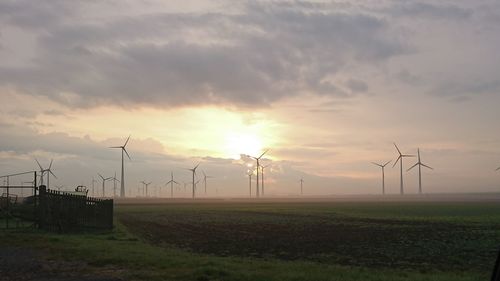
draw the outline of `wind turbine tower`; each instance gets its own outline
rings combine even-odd
[[[130,161],[131,159],[126,149],[126,146],[130,138],[130,134],[123,146],[119,146],[111,147],[109,148],[117,148],[121,149],[121,182],[120,180],[121,186],[120,193],[120,197],[125,197],[125,189],[124,170],[124,153],[126,154]]]
[[[302,178],[299,180],[300,184],[301,196],[303,195],[303,185],[304,181]]]
[[[420,151],[418,148],[418,162],[407,170],[408,171],[409,171],[415,167],[418,166],[419,180],[419,194],[422,194],[422,179],[421,168],[422,166],[427,168],[433,170],[433,168],[427,165],[422,163],[421,160]]]
[[[204,182],[204,187],[205,197],[207,193],[207,179],[210,178],[214,178],[211,176],[207,176],[203,170],[202,172],[204,176],[203,180]]]
[[[105,197],[105,183],[107,180],[111,180],[113,178],[111,177],[105,178],[100,174],[98,172],[99,177],[101,177],[102,181],[102,197]]]
[[[148,187],[152,182],[147,183],[143,181],[140,182],[142,183],[144,187],[145,197],[148,197]]]
[[[97,179],[96,181],[94,177],[93,176],[91,184],[92,186],[92,197],[96,196],[95,195],[95,190],[94,192],[95,188],[95,183],[97,183]]]
[[[271,164],[265,166],[261,166],[261,178],[262,184],[261,182],[262,190],[262,195],[263,197],[265,193],[264,182],[265,182],[264,179],[264,169],[270,166]]]
[[[112,178],[114,186],[113,184],[113,197],[116,197],[116,187],[117,187],[116,183],[117,181],[119,182],[121,181],[117,179],[116,176],[116,171],[113,178]]]
[[[403,159],[406,157],[414,157],[414,155],[408,155],[402,154],[395,142],[394,145],[399,155],[394,164],[393,167],[398,163],[399,160],[400,164],[400,194],[403,195],[404,195],[404,191],[403,172]]]
[[[249,195],[251,199],[252,195],[252,180],[253,170],[247,172],[249,173],[247,174],[249,178]]]
[[[373,162],[371,163],[373,164],[380,167],[382,171],[382,194],[385,195],[385,167],[393,160],[386,162],[385,164],[381,164]]]
[[[256,197],[258,198],[260,197],[259,182],[259,168],[261,167],[260,164],[260,160],[268,151],[269,150],[265,150],[259,157],[255,157],[248,155],[245,156],[255,159],[256,161],[257,166],[256,167]]]
[[[199,163],[192,169],[186,169],[189,170],[192,172],[192,199],[196,198],[195,197],[195,193],[196,187],[195,181],[196,169],[199,167],[200,163]]]
[[[171,193],[171,198],[173,198],[173,185],[174,183],[178,185],[179,185],[179,183],[175,181],[173,176],[173,172],[171,172],[171,179],[170,181],[166,183],[166,185],[170,184],[171,186],[170,185]]]

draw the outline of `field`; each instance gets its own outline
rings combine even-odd
[[[243,200],[207,201],[202,202],[182,201],[169,201],[146,204],[142,202],[127,202],[116,206],[116,229],[110,234],[60,235],[35,232],[0,232],[0,246],[9,241],[8,247],[29,247],[40,250],[47,260],[77,260],[88,274],[108,276],[125,280],[488,280],[500,245],[500,204],[496,202],[431,202],[365,201],[353,202],[333,201],[305,202],[292,200],[252,202]]]

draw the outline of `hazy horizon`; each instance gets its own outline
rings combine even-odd
[[[90,186],[92,177],[120,175],[120,151],[108,146],[121,146],[131,134],[127,149],[132,159],[125,161],[126,188],[135,196],[142,180],[163,186],[170,178],[171,170],[178,182],[191,182],[191,173],[186,170],[201,162],[200,169],[215,178],[209,180],[209,195],[234,196],[245,196],[248,192],[247,166],[255,162],[241,155],[256,155],[269,149],[262,163],[273,165],[265,170],[266,194],[292,196],[300,192],[299,178],[304,178],[304,195],[357,194],[376,194],[381,192],[381,170],[370,162],[392,162],[386,168],[386,190],[388,194],[399,194],[399,166],[391,168],[398,155],[392,143],[397,143],[404,154],[415,154],[420,147],[423,162],[435,170],[423,170],[423,193],[500,192],[500,148],[500,59],[500,4],[496,1],[338,1],[184,1],[175,4],[161,1],[109,1],[105,2],[65,1],[36,2],[24,0],[0,2],[0,136],[0,175],[38,169],[35,157],[45,166],[54,158],[53,171],[59,179],[51,178],[51,185],[65,185],[69,190],[80,184]],[[407,171],[417,159],[405,158],[405,193],[418,193],[418,170]],[[107,182],[107,191],[111,192],[112,182]]]

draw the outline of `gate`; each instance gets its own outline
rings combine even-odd
[[[17,228],[32,227],[36,226],[36,222],[38,201],[37,199],[38,191],[36,184],[37,172],[33,171],[1,176],[0,177],[2,184],[0,187],[0,229]]]

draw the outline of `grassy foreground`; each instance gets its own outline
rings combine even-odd
[[[86,271],[107,276],[119,277],[125,280],[300,280],[431,280],[439,281],[450,280],[488,280],[490,272],[466,269],[449,271],[443,270],[416,269],[381,267],[372,268],[368,267],[350,266],[304,260],[291,260],[287,261],[274,258],[251,258],[239,256],[224,257],[183,250],[161,242],[152,243],[148,233],[132,232],[117,219],[115,229],[112,233],[102,234],[85,234],[61,235],[36,232],[5,231],[0,233],[0,246],[15,246],[39,249],[48,259],[81,262]],[[405,208],[400,205],[378,207],[371,205],[356,206],[347,204],[334,207],[307,206],[301,210],[299,206],[291,204],[278,206],[271,205],[217,206],[211,205],[207,206],[190,204],[191,205],[121,206],[117,208],[118,216],[139,214],[146,217],[159,217],[175,210],[183,210],[187,213],[198,214],[202,211],[214,210],[225,211],[274,212],[292,214],[297,212],[310,214],[319,213],[324,214],[329,212],[344,216],[386,218],[390,216],[397,219],[442,221],[460,223],[465,222],[472,225],[489,225],[498,218],[489,206],[485,207],[480,205],[460,207],[456,205],[434,206],[413,206]],[[490,241],[476,241],[475,243],[493,243]],[[394,214],[394,208],[399,209],[399,213]],[[456,216],[458,209],[463,215]],[[494,226],[498,232],[498,224]]]

